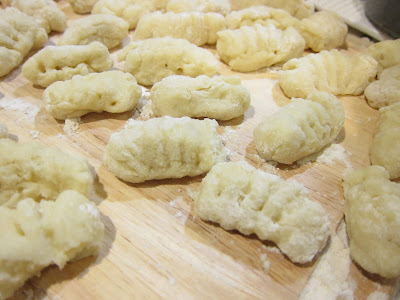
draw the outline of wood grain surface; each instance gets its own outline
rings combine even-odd
[[[6,124],[13,135],[17,136],[21,143],[34,140],[48,146],[56,146],[67,152],[84,156],[97,171],[96,198],[106,228],[104,240],[99,255],[69,263],[62,271],[53,266],[44,269],[40,277],[33,277],[12,299],[39,298],[66,299],[297,299],[318,263],[320,255],[311,263],[304,265],[295,264],[278,251],[273,243],[258,240],[255,236],[245,236],[235,231],[225,231],[215,224],[201,221],[193,211],[193,201],[189,195],[197,190],[203,177],[153,181],[137,184],[130,184],[117,179],[103,164],[104,151],[111,134],[120,130],[129,118],[144,119],[134,111],[119,114],[93,113],[84,116],[77,132],[68,135],[63,129],[64,122],[58,121],[49,115],[44,108],[42,88],[35,86],[23,77],[20,67],[0,79],[0,122]],[[342,173],[350,166],[357,168],[369,165],[369,152],[378,111],[368,106],[363,96],[355,97],[350,96],[340,97],[346,109],[346,118],[344,128],[335,142],[345,148],[348,161],[338,160],[328,164],[313,162],[299,166],[271,165],[259,158],[254,146],[252,132],[256,125],[288,102],[276,81],[276,68],[266,69],[248,73],[235,73],[224,64],[220,74],[237,74],[251,93],[251,105],[244,117],[220,123],[219,131],[223,136],[232,161],[245,160],[260,169],[277,174],[286,179],[301,182],[310,190],[314,200],[321,203],[330,216],[333,235],[343,216],[344,202],[341,185]],[[376,290],[391,296],[394,292],[395,280],[385,280],[364,272],[353,263],[350,268],[350,280],[354,285],[354,295],[356,299],[365,299]],[[40,109],[33,120],[26,111],[14,110],[1,104],[18,98]],[[351,51],[363,51],[371,43],[368,39],[349,34],[346,47]],[[82,16],[74,14],[66,1],[57,1],[68,17],[69,23]],[[60,36],[52,33],[48,45],[55,43]],[[265,253],[270,264],[270,269],[264,268]],[[207,47],[210,51],[216,54],[215,47]],[[112,51],[112,58],[118,52],[119,48]],[[116,68],[122,68],[122,64],[116,64]]]

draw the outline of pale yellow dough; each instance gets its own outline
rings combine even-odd
[[[346,51],[341,51],[334,49],[329,51],[324,50],[316,54],[310,54],[304,57],[292,59],[283,65],[283,70],[279,75],[279,84],[286,96],[291,97],[299,97],[304,98],[309,94],[318,91],[327,92],[336,95],[360,95],[371,81],[375,78],[377,71],[377,62],[371,56],[363,54],[353,54]]]
[[[137,83],[135,78],[131,74],[116,70],[99,73],[93,73],[85,76],[77,75],[70,80],[56,82],[47,87],[43,95],[46,102],[46,110],[54,117],[58,119],[76,118],[91,112],[101,112],[105,111],[113,113],[119,113],[131,110],[136,106],[142,93],[141,88]]]
[[[63,268],[68,261],[96,254],[100,248],[104,233],[104,226],[100,218],[100,214],[95,204],[76,191],[70,190],[62,192],[54,201],[43,200],[38,203],[31,199],[25,199],[20,201],[15,209],[0,207],[0,234],[1,238],[0,257],[0,299],[7,299],[32,276],[39,275],[41,270],[50,265],[56,264],[59,268]]]
[[[7,126],[4,124],[0,123],[0,139],[4,138],[8,138],[9,136],[9,134]]]
[[[35,142],[27,143],[17,143],[10,139],[0,139],[0,206],[12,208],[22,199],[31,198],[37,201],[53,199],[57,198],[60,193],[66,190],[74,190],[89,198],[93,190],[94,175],[92,169],[85,159],[73,156],[63,152],[57,148],[47,148]]]
[[[126,181],[137,183],[152,179],[181,178],[187,176],[196,176],[209,171],[214,164],[225,160],[226,155],[221,136],[217,135],[218,122],[209,119],[201,120],[191,119],[187,117],[179,118],[172,118],[167,116],[143,121],[134,121],[125,129],[117,133],[112,134],[106,149],[104,161],[109,170],[118,177]]]
[[[231,8],[231,4],[229,0],[169,0],[166,7],[166,11],[169,11],[177,13],[184,12],[190,12],[195,11],[207,13],[205,12],[215,12],[220,14],[225,15],[230,12]]]
[[[88,45],[47,46],[43,49],[31,57],[22,67],[22,74],[34,84],[46,87],[54,82],[71,79],[75,75],[86,75],[90,73],[110,70],[113,65],[113,61],[106,46],[98,42],[94,42]]]
[[[379,64],[378,72],[381,73],[384,69],[400,64],[400,38],[395,40],[387,40],[379,42],[373,44],[368,47],[368,54],[375,58]]]
[[[389,173],[391,180],[400,177],[400,102],[395,104],[379,109],[379,114],[374,136],[370,152],[371,164],[384,167]]]
[[[203,75],[193,78],[188,76],[172,75],[155,84],[150,91],[150,98],[152,101],[152,110],[156,116],[163,116],[182,117],[186,116],[200,118],[204,117],[222,120],[228,120],[243,115],[250,105],[250,93],[246,88],[241,85],[241,81],[239,77],[234,77],[220,76],[210,77]]]
[[[67,29],[58,42],[58,45],[86,45],[96,41],[100,42],[106,46],[109,49],[115,48],[121,44],[123,39],[128,36],[128,23],[119,17],[105,14],[98,14],[94,15],[91,15],[74,21]]]
[[[92,10],[94,6],[98,1],[99,0],[68,0],[68,1],[72,8],[75,13],[82,14],[90,13]]]
[[[169,12],[164,14],[159,11],[143,16],[139,21],[136,27],[133,37],[136,39],[144,39],[156,37],[162,37],[169,36],[175,38],[183,38],[196,45],[201,46],[207,44],[215,44],[217,40],[217,32],[225,29],[225,19],[221,14],[215,13],[186,12],[182,13],[177,13]]]
[[[220,68],[220,63],[210,51],[199,47],[191,43],[184,39],[177,39],[169,37],[164,37],[160,38],[152,38],[141,41],[133,41],[122,50],[118,57],[118,61],[126,60],[124,67],[125,71],[129,72],[135,76],[139,84],[146,85],[152,85],[166,77],[172,75],[185,75],[195,77],[201,75],[212,76],[216,75]]]
[[[261,157],[267,160],[274,160],[281,163],[290,164],[297,160],[320,150],[335,139],[343,127],[345,116],[344,106],[336,97],[331,94],[320,92],[309,95],[306,99],[299,99],[293,98],[290,103],[269,117],[268,117],[255,128],[253,133],[255,145],[258,152]]]
[[[323,50],[330,50],[336,48],[338,48],[344,44],[347,34],[347,25],[335,13],[327,11],[319,11],[307,18],[303,19],[294,26],[305,39],[307,48],[311,48],[315,52],[319,52]]]
[[[343,180],[344,195],[346,200],[345,205],[345,218],[347,226],[347,231],[350,243],[350,253],[353,260],[357,262],[362,268],[371,273],[375,273],[388,278],[394,278],[400,276],[400,184],[389,181],[389,174],[383,167],[377,166],[369,166],[346,175]]]
[[[281,250],[285,254],[295,263],[309,263],[319,251],[323,249],[329,236],[330,224],[327,214],[319,203],[312,200],[308,190],[302,185],[298,183],[285,181],[279,177],[256,169],[243,160],[238,162],[226,162],[215,165],[201,182],[199,194],[194,197],[195,211],[202,220],[219,223],[226,230],[238,230],[242,233],[248,235],[255,233],[259,239],[274,241]]]

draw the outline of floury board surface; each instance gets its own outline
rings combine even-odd
[[[148,119],[145,109],[141,116],[136,110],[120,114],[94,113],[82,117],[78,131],[64,129],[64,122],[57,121],[44,110],[43,89],[33,85],[23,77],[19,67],[0,80],[0,122],[5,123],[12,134],[18,136],[19,142],[36,141],[47,146],[56,146],[67,152],[85,156],[98,173],[97,200],[106,229],[100,255],[69,263],[62,271],[54,266],[46,268],[39,277],[32,278],[12,299],[38,298],[63,299],[210,299],[297,299],[321,260],[320,255],[311,263],[304,265],[293,264],[277,248],[273,243],[258,240],[254,235],[247,237],[235,231],[227,232],[215,224],[203,222],[194,213],[191,193],[196,192],[203,176],[193,178],[153,181],[137,184],[130,184],[117,179],[103,164],[104,151],[111,134],[122,129],[129,119]],[[363,96],[355,97],[350,96],[340,97],[346,109],[345,126],[331,149],[337,158],[332,160],[333,155],[319,157],[318,161],[298,166],[271,165],[259,158],[252,140],[252,131],[258,123],[288,103],[289,99],[284,96],[276,80],[276,68],[247,73],[234,73],[224,64],[220,74],[228,75],[237,74],[251,93],[251,105],[244,117],[219,123],[219,133],[223,136],[232,161],[245,160],[257,168],[276,174],[287,180],[301,182],[309,189],[314,200],[321,203],[330,216],[332,237],[343,217],[344,202],[341,185],[342,174],[350,167],[357,168],[369,165],[369,151],[378,112],[368,106]],[[339,299],[349,292],[357,299],[366,299],[372,292],[393,295],[396,282],[392,280],[383,280],[364,272],[353,263],[349,263],[343,273],[345,278],[341,278],[337,289],[332,281],[333,294]],[[352,51],[364,51],[371,41],[349,34],[347,41],[348,49]],[[81,16],[74,14],[66,1],[58,1],[59,5],[67,15],[70,23]],[[52,33],[48,44],[54,44],[60,36]],[[120,48],[111,51],[114,60]],[[123,64],[115,63],[115,68],[122,69]],[[215,48],[209,47],[210,51],[216,54]]]

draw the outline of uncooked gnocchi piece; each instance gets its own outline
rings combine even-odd
[[[164,37],[160,38],[153,38],[140,41],[133,41],[123,49],[118,57],[118,61],[126,60],[124,67],[125,71],[129,72],[134,75],[139,84],[146,85],[152,85],[166,77],[172,75],[185,75],[195,77],[201,75],[212,76],[216,75],[220,67],[220,63],[211,52],[205,49],[198,47],[184,39],[177,39],[169,37]]]
[[[217,133],[218,122],[209,119],[201,120],[192,119],[187,117],[179,118],[172,118],[167,116],[143,121],[134,121],[125,129],[117,133],[112,134],[106,149],[104,161],[110,171],[123,180],[135,183],[156,179],[175,178],[181,178],[187,176],[196,176],[209,171],[213,165],[226,160],[226,154],[221,137]]]
[[[141,88],[137,83],[135,78],[131,74],[116,70],[99,73],[93,73],[85,76],[77,75],[70,80],[64,81],[59,81],[52,84],[44,90],[44,98],[46,102],[46,109],[54,118],[61,119],[74,118],[79,117],[90,112],[100,112],[105,111],[113,113],[119,113],[128,111],[133,109],[137,104],[141,95]]]
[[[47,46],[43,49],[31,57],[22,67],[22,74],[34,84],[46,87],[54,82],[71,79],[75,75],[86,75],[90,73],[110,70],[113,65],[113,61],[106,46],[98,42],[94,42],[88,45]]]
[[[35,142],[27,143],[17,143],[10,139],[0,139],[0,206],[14,208],[21,199],[31,198],[35,201],[53,199],[57,198],[60,193],[66,190],[75,190],[89,199],[93,190],[94,175],[90,166],[85,159],[67,154],[56,148],[47,148]]]
[[[189,12],[196,11],[205,13],[210,12],[214,12],[219,13],[225,15],[230,12],[231,8],[231,4],[229,0],[169,0],[166,7],[166,11],[169,11],[177,13],[184,12]]]
[[[171,12],[163,14],[159,11],[141,17],[136,27],[134,34],[134,39],[146,39],[156,37],[162,37],[169,36],[175,38],[183,38],[196,45],[201,46],[207,44],[215,44],[217,40],[217,32],[225,29],[225,21],[223,15],[216,13],[207,13],[193,12],[175,13]]]
[[[314,257],[325,245],[329,236],[330,224],[327,214],[319,203],[312,200],[308,190],[301,184],[294,182],[287,182],[277,176],[256,169],[244,161],[228,162],[216,164],[201,182],[199,193],[194,198],[195,211],[202,220],[216,222],[226,230],[238,230],[245,235],[256,234],[260,239],[274,241],[281,250],[285,254],[295,263],[306,263],[311,261]]]
[[[400,102],[400,64],[395,66],[384,69],[382,73],[378,74],[378,80],[371,83],[367,86],[364,92],[367,101],[370,106],[375,108],[379,108]]]
[[[370,153],[371,165],[378,165],[384,167],[389,172],[391,180],[400,177],[400,102],[395,104],[379,109],[379,114],[374,136],[373,139]]]
[[[344,106],[336,97],[331,94],[320,92],[309,95],[306,99],[293,98],[290,103],[282,108],[259,124],[254,130],[253,135],[256,148],[260,156],[266,160],[274,160],[281,163],[290,164],[297,160],[320,150],[335,139],[343,127],[345,116]]]
[[[363,54],[354,54],[344,51],[340,51],[334,49],[330,51],[324,50],[316,54],[310,54],[304,57],[292,59],[283,65],[283,71],[280,72],[279,79],[280,86],[287,97],[299,97],[304,98],[309,94],[318,91],[327,92],[336,95],[360,95],[371,81],[375,78],[377,71],[377,62],[371,56]]]
[[[368,54],[372,56],[378,63],[378,73],[381,73],[384,69],[400,64],[400,38],[395,40],[389,40],[378,42],[369,46],[368,49]]]
[[[311,48],[315,52],[319,52],[323,50],[329,50],[340,47],[345,41],[347,33],[347,25],[335,13],[328,11],[319,11],[307,18],[303,19],[294,26],[305,39],[307,48]]]
[[[75,13],[82,14],[90,13],[98,0],[68,0],[68,1],[72,8]]]
[[[285,29],[290,26],[294,26],[299,20],[291,15],[286,11],[281,9],[274,8],[266,6],[254,6],[229,13],[225,18],[226,24],[227,29],[237,29],[243,26],[252,26],[258,24],[265,26],[270,24],[274,25],[277,29]]]
[[[58,42],[58,45],[86,45],[96,41],[100,42],[105,45],[109,50],[121,44],[123,39],[128,36],[128,23],[119,17],[105,14],[97,14],[95,15],[91,15],[74,21],[71,26],[67,29]]]
[[[346,175],[343,180],[343,185],[345,200],[345,217],[350,245],[350,253],[353,260],[357,262],[362,268],[371,273],[375,273],[388,278],[400,277],[400,184],[389,181],[389,174],[383,167],[377,166],[369,166]]]
[[[244,26],[235,30],[224,30],[217,33],[218,37],[216,46],[218,54],[223,62],[228,63],[232,70],[243,72],[254,71],[261,68],[270,66],[278,63],[282,63],[292,58],[302,56],[305,48],[305,41],[297,31],[292,26],[284,30],[277,29],[274,25],[270,24],[266,26],[256,24],[253,26]]]
[[[0,250],[0,298],[5,299],[9,297],[31,277],[40,274],[41,270],[48,266],[56,264],[61,270],[68,261],[75,260],[96,254],[100,248],[104,233],[104,226],[100,218],[100,214],[95,204],[76,191],[68,190],[60,194],[55,201],[49,201],[43,200],[38,203],[29,198],[20,201],[15,209],[0,207],[0,234],[2,240]]]

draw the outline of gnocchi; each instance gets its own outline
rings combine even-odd
[[[68,0],[69,3],[75,13],[82,14],[90,13],[98,0]]]
[[[384,69],[400,64],[400,38],[395,40],[387,40],[375,43],[369,46],[367,50],[368,54],[372,56],[378,63],[378,73],[381,73]]]
[[[184,12],[190,12],[195,11],[207,13],[208,12],[215,12],[220,14],[225,15],[230,12],[231,8],[231,4],[229,0],[169,0],[166,6],[166,11],[169,11],[177,13]]]

